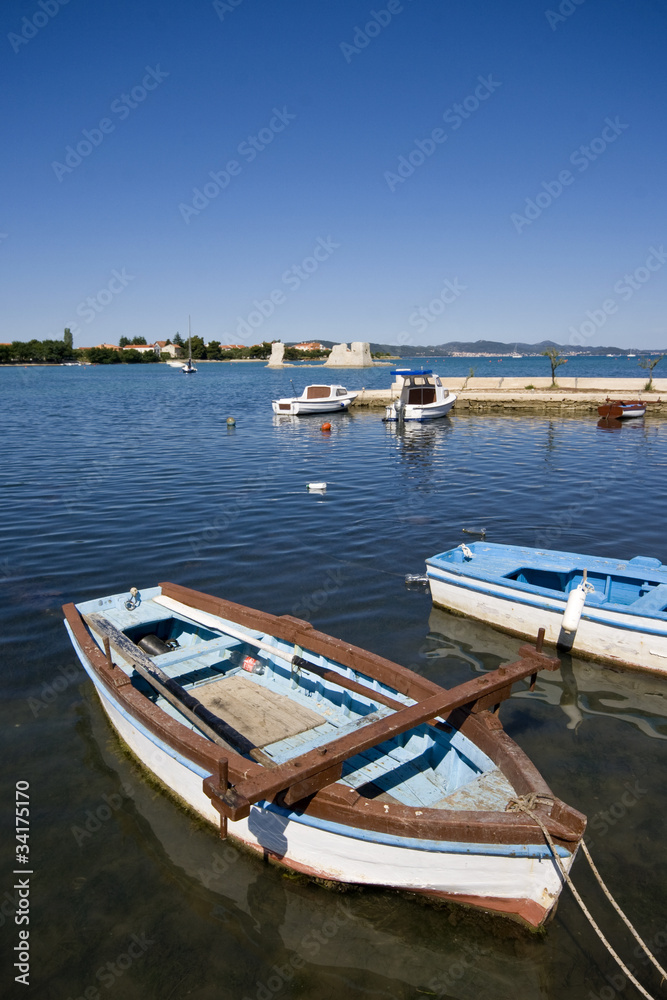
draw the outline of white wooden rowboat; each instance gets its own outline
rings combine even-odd
[[[427,574],[434,604],[497,626],[516,635],[531,637],[540,626],[546,627],[546,642],[596,660],[667,674],[667,568],[656,558],[608,559],[567,552],[549,551],[525,547],[476,542],[435,555],[427,560]],[[568,608],[575,616],[565,616]]]
[[[143,765],[189,806],[228,836],[295,870],[320,879],[408,890],[510,916],[536,928],[553,912],[563,880],[538,824],[526,813],[507,811],[519,796],[538,796],[532,807],[550,833],[563,866],[570,867],[585,828],[585,817],[556,798],[526,756],[507,736],[491,708],[510,695],[512,683],[559,664],[530,646],[522,647],[518,661],[448,691],[398,665],[314,630],[308,623],[286,616],[276,617],[169,583],[138,593],[134,591],[64,607],[66,624],[75,650],[94,684],[110,722]]]

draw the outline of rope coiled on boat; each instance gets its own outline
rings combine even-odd
[[[540,802],[553,803],[553,797],[536,793],[532,793],[510,800],[505,809],[509,812],[524,812],[539,826],[557,864],[563,879],[567,883],[584,914],[602,942],[627,977],[646,1000],[656,1000],[644,988],[625,964],[606,937],[588,909],[572,881],[563,864],[548,830],[542,820],[534,811]],[[663,982],[667,979],[667,973],[656,959],[613,897],[594,864],[588,848],[582,838],[581,847],[595,877],[607,898],[650,960],[661,975]]]

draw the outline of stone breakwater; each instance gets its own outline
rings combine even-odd
[[[561,378],[553,388],[550,378],[534,378],[528,381],[524,378],[500,378],[443,379],[449,390],[458,396],[452,413],[524,413],[560,415],[597,414],[597,409],[608,397],[613,400],[643,399],[647,404],[647,416],[667,417],[667,378],[653,380],[651,392],[645,390],[647,378],[596,379],[592,378]],[[385,390],[362,390],[353,405],[355,408],[381,410],[399,395],[398,388],[392,387]]]

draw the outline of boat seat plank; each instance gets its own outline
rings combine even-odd
[[[515,797],[516,793],[512,786],[499,769],[496,768],[481,775],[463,785],[430,806],[437,809],[494,811],[504,811],[509,800]]]
[[[392,756],[391,751],[382,754],[381,748],[371,748],[343,764],[343,781],[356,788],[365,783],[370,782],[384,791],[390,792],[405,805],[430,807],[433,802],[442,798],[447,784],[437,776],[424,761],[417,758],[410,760],[396,761]],[[359,764],[366,759],[366,764]]]
[[[392,715],[391,709],[379,705],[378,710],[367,715],[355,718],[343,725],[334,726],[334,731],[320,727],[307,734],[307,738],[301,742],[297,748],[298,755],[308,753],[330,743],[332,735],[337,739],[341,737],[353,734],[367,725]],[[293,754],[288,753],[289,748],[280,748],[279,752],[274,753],[273,746],[270,751],[274,757],[282,763],[287,763]],[[329,721],[322,717],[321,723]]]
[[[629,610],[633,613],[664,614],[667,603],[667,584],[663,584],[654,588],[629,606]]]
[[[296,734],[313,729],[326,721],[322,716],[282,695],[268,689],[243,676],[235,675],[200,685],[196,690],[198,700],[259,748]]]
[[[182,646],[170,652],[157,655],[153,657],[154,662],[160,666],[162,670],[170,676],[176,676],[178,672],[175,667],[185,661],[192,662],[195,658],[199,661],[208,658],[211,654],[215,654],[215,658],[219,659],[217,654],[224,651],[240,648],[243,644],[238,640],[230,638],[223,638],[189,646]]]

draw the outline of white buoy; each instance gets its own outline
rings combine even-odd
[[[312,482],[307,484],[307,489],[310,491],[322,492],[326,491],[327,487],[327,482]]]
[[[561,625],[563,631],[569,633],[576,632],[582,615],[587,594],[593,592],[595,588],[586,580],[587,572],[585,569],[584,571],[582,583],[570,592],[566,605]]]

